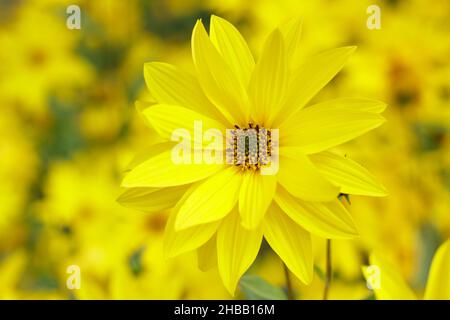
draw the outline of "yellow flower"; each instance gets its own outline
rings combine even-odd
[[[200,20],[194,27],[192,38],[192,52],[196,73],[192,75],[169,64],[150,62],[143,67],[147,85],[157,104],[145,107],[137,105],[148,123],[166,142],[159,144],[136,158],[123,181],[123,186],[129,188],[118,201],[149,211],[156,211],[173,206],[166,228],[165,239],[166,256],[171,257],[197,248],[201,266],[211,266],[217,262],[219,273],[228,291],[233,295],[239,279],[256,259],[263,236],[289,269],[303,282],[310,283],[313,273],[313,258],[310,232],[325,238],[352,238],[358,235],[353,219],[337,198],[340,193],[376,196],[384,196],[387,192],[363,167],[349,159],[327,150],[352,139],[382,124],[384,120],[379,114],[384,110],[385,104],[374,100],[346,98],[305,106],[340,70],[356,47],[344,47],[323,52],[302,63],[294,59],[301,49],[299,45],[301,22],[293,21],[270,34],[256,63],[243,37],[233,25],[221,18],[212,15],[209,36]],[[184,128],[194,138],[195,150],[205,145],[195,141],[195,121],[201,121],[204,130],[214,128],[223,133],[228,129],[266,129],[269,136],[275,137],[275,131],[279,129],[279,171],[273,175],[260,174],[267,165],[260,157],[255,163],[249,160],[250,146],[243,152],[233,151],[233,164],[217,163],[200,163],[189,165],[177,165],[172,160],[174,142],[170,141],[175,129]],[[277,143],[273,140],[266,145],[271,148]],[[246,160],[237,165],[240,156]],[[259,139],[258,149],[263,145]]]
[[[7,108],[1,111],[3,115],[0,120],[0,178],[2,182],[0,189],[0,209],[2,213],[0,216],[0,248],[5,249],[15,242],[13,239],[20,238],[21,232],[17,232],[20,227],[21,216],[25,210],[30,185],[36,180],[37,172],[39,161],[37,154],[29,135],[26,130],[28,124],[20,119],[15,112]]]
[[[372,253],[370,259],[371,266],[378,266],[379,284],[374,289],[376,298],[381,300],[400,299],[417,299],[417,296],[405,281],[400,273],[386,260]],[[450,238],[439,247],[434,256],[431,265],[424,295],[424,299],[429,300],[450,300]],[[368,267],[363,267],[363,273],[366,279],[375,276],[368,271]]]
[[[40,8],[44,4],[38,4],[33,1],[19,7],[13,22],[0,30],[0,45],[3,49],[0,55],[3,62],[1,69],[0,96],[5,107],[23,112],[37,120],[44,121],[48,116],[47,104],[49,95],[57,91],[59,96],[64,96],[66,88],[84,86],[90,83],[93,78],[93,70],[74,52],[77,42],[77,34],[67,28],[63,19],[57,15],[53,14],[53,10]],[[56,38],[60,41],[49,41]],[[40,25],[38,30],[35,25]]]

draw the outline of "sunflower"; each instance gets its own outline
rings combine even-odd
[[[356,237],[358,233],[352,217],[338,199],[339,194],[384,196],[387,192],[366,169],[348,158],[328,150],[381,125],[385,121],[379,114],[387,107],[384,103],[372,100],[355,98],[337,99],[305,107],[308,102],[337,74],[356,47],[344,47],[323,52],[303,62],[297,62],[300,49],[301,21],[294,20],[273,31],[266,40],[257,63],[245,40],[234,26],[222,18],[211,16],[209,36],[200,19],[195,25],[192,36],[192,53],[195,70],[194,75],[168,64],[156,62],[145,63],[144,76],[150,93],[157,103],[153,104],[138,102],[137,106],[145,120],[165,142],[153,146],[133,160],[121,186],[128,188],[119,199],[122,204],[150,211],[170,210],[165,232],[165,253],[169,258],[191,250],[197,250],[200,268],[206,269],[217,264],[224,285],[233,296],[240,278],[255,260],[264,238],[293,274],[304,283],[309,283],[313,275],[313,261],[311,233],[329,239],[346,239]],[[277,149],[279,168],[275,175],[261,174],[267,164],[260,157],[250,164],[248,147],[241,155],[234,150],[232,163],[212,163],[178,164],[173,161],[173,131],[183,127],[195,139],[195,121],[201,123],[204,129],[216,128],[221,132],[231,129],[265,131],[268,136],[278,131]],[[238,156],[244,157],[243,163],[235,161]],[[264,139],[258,142],[257,147],[262,147]],[[196,146],[206,146],[204,141]]]

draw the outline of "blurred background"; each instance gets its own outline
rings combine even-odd
[[[361,238],[351,241],[332,241],[334,277],[329,298],[346,299],[373,299],[360,270],[371,252],[380,252],[394,264],[420,297],[426,281],[431,259],[438,245],[450,236],[450,4],[448,0],[375,0],[367,1],[229,0],[97,0],[93,1],[37,0],[0,0],[0,299],[186,299],[229,298],[215,269],[205,273],[198,270],[195,255],[190,253],[165,261],[162,254],[162,237],[167,213],[147,214],[120,206],[116,201],[123,171],[133,155],[151,145],[157,139],[135,112],[134,103],[136,99],[149,99],[142,72],[144,62],[156,60],[172,63],[191,71],[190,34],[197,18],[202,18],[207,26],[211,12],[223,17],[238,27],[257,56],[264,38],[270,30],[292,18],[303,17],[303,55],[307,57],[319,51],[345,45],[357,45],[358,49],[342,72],[316,97],[315,101],[339,97],[365,97],[387,102],[386,123],[374,131],[342,147],[348,155],[368,168],[389,190],[387,198],[352,197],[350,209],[360,229]],[[249,274],[258,275],[274,285],[284,287],[283,265],[268,248],[263,248]],[[317,273],[310,287],[294,282],[298,299],[318,299],[322,297],[325,241],[317,237],[314,241]],[[66,7],[75,3],[81,8],[81,30],[69,30],[66,26]],[[367,7],[372,4],[381,7],[381,30],[370,30],[366,27]],[[81,289],[69,290],[66,286],[68,265],[79,265],[81,270]],[[237,297],[246,298],[240,290]]]

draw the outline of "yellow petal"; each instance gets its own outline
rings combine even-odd
[[[283,211],[294,221],[308,231],[323,238],[336,239],[350,239],[358,236],[358,232],[352,217],[338,199],[328,202],[311,202],[303,201],[294,197],[283,188],[278,186],[274,199]]]
[[[278,182],[293,195],[306,201],[330,201],[335,199],[339,194],[339,188],[331,183],[322,176],[309,159],[295,148],[288,148],[282,147],[280,150],[279,170],[277,176]]]
[[[296,277],[306,284],[311,282],[313,274],[313,259],[311,237],[309,233],[292,220],[274,203],[269,209],[264,220],[264,225],[263,232],[265,238],[273,250],[274,250]]]
[[[339,108],[331,109],[327,107],[322,107],[318,104],[299,111],[280,127],[280,145],[291,146],[297,146],[306,154],[316,153],[338,145],[353,139],[379,126],[385,121],[383,117],[377,114],[361,111],[351,110],[344,108]]]
[[[285,53],[284,41],[280,31],[277,28],[267,39],[260,58],[257,63],[249,85],[249,94],[251,102],[251,117],[257,123],[270,127],[270,123],[271,119],[280,108],[286,93],[287,87],[287,65]]]
[[[368,267],[363,267],[363,274],[367,281],[371,283],[379,283],[374,289],[375,296],[379,300],[415,300],[417,298],[395,267],[391,265],[388,261],[380,256],[371,253],[370,257],[370,261],[372,268],[376,268],[377,272],[372,274],[369,273]],[[369,277],[379,277],[378,280],[371,281]]]
[[[426,288],[424,299],[443,300],[450,300],[450,239],[443,244],[439,247],[434,256],[431,265]]]
[[[218,164],[174,164],[172,157],[172,150],[168,150],[158,154],[139,164],[130,171],[125,177],[122,183],[122,187],[150,187],[159,188],[182,185],[190,183],[204,179],[224,168],[224,165]]]
[[[180,106],[163,104],[159,104],[149,107],[143,111],[143,114],[159,135],[165,139],[170,140],[176,129],[186,129],[191,134],[191,138],[194,139],[194,126],[195,122],[201,123],[202,128],[202,132],[211,129],[217,129],[224,133],[225,131],[225,127],[217,121],[195,111]]]
[[[262,219],[273,198],[276,187],[276,178],[272,175],[262,175],[258,172],[246,172],[243,176],[242,184],[239,196],[239,210],[241,218],[242,227],[249,229],[253,229],[259,226]]]
[[[218,109],[230,123],[234,124],[243,125],[248,123],[248,99],[246,91],[238,79],[233,73],[227,63],[211,42],[201,21],[199,19],[194,28],[192,38],[192,53],[200,84],[209,100],[213,102]]]
[[[330,181],[341,187],[341,193],[351,194],[373,196],[386,196],[387,192],[383,185],[376,181],[374,177],[370,172],[360,165],[347,157],[343,157],[334,153],[327,151],[311,155],[310,158],[322,174]]]
[[[197,185],[193,185],[189,189],[176,205],[171,212],[165,229],[164,238],[164,253],[167,258],[176,256],[182,253],[196,249],[206,243],[216,232],[220,222],[214,222],[192,227],[184,230],[178,231],[175,230],[175,221],[181,206],[184,202],[192,193],[195,189]]]
[[[201,271],[207,271],[216,266],[217,266],[217,249],[216,236],[214,236],[203,245],[197,249],[197,254],[198,266]]]
[[[146,117],[143,116],[142,112],[148,108],[156,104],[156,102],[142,101],[137,100],[136,102],[135,100],[135,106],[137,113],[147,126],[152,129],[151,124],[147,121]],[[158,136],[157,133],[156,136]],[[156,133],[155,131],[154,133]]]
[[[131,170],[138,165],[159,154],[165,151],[169,150],[175,146],[175,142],[170,142],[164,141],[166,142],[157,143],[152,145],[137,153],[134,157],[128,164],[125,169],[125,171],[129,171]]]
[[[289,87],[286,100],[283,107],[276,118],[274,127],[279,127],[281,123],[296,111],[304,107],[308,102],[312,98],[340,71],[352,53],[355,51],[356,47],[343,47],[326,51],[315,56],[307,60],[296,70]]]
[[[241,226],[239,214],[236,209],[224,219],[217,232],[217,245],[218,265],[219,273],[225,286],[230,294],[234,296],[236,286],[240,278],[254,261],[258,253],[262,239],[262,228],[258,228],[254,230],[247,230]]]
[[[233,72],[240,81],[243,86],[247,86],[255,64],[252,54],[245,40],[237,29],[230,23],[224,19],[212,14],[210,22],[210,38],[212,42],[228,64]]]
[[[117,200],[120,204],[126,207],[147,212],[158,212],[173,207],[187,190],[187,186],[175,186],[177,187],[161,188],[132,188],[128,189],[122,194],[121,194]]]
[[[197,79],[192,75],[172,65],[159,62],[149,62],[144,64],[144,76],[148,89],[157,102],[161,104],[177,105],[189,108],[213,118],[217,118],[220,114],[211,102],[206,97]]]
[[[333,99],[313,105],[311,107],[319,107],[325,110],[341,109],[373,113],[381,113],[387,108],[387,104],[381,101],[369,99],[361,98],[336,98],[338,99]]]
[[[137,109],[138,114],[140,114],[147,108],[157,103],[154,101],[150,101],[136,100],[135,105],[136,111]]]
[[[290,20],[280,28],[283,34],[285,40],[286,48],[286,55],[288,58],[288,63],[291,71],[297,70],[300,65],[301,61],[300,59],[301,45],[302,20],[297,18],[298,19],[292,19]]]
[[[182,205],[178,214],[175,226],[176,230],[181,230],[193,226],[219,220],[225,217],[232,209],[235,205],[238,199],[240,186],[242,181],[242,176],[238,168],[230,167],[212,176],[200,184],[186,200]]]

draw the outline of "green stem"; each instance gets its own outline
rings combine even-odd
[[[328,298],[329,290],[331,283],[332,277],[332,273],[331,254],[331,240],[327,238],[326,247],[326,268],[325,283],[323,296],[323,300],[327,300]]]

